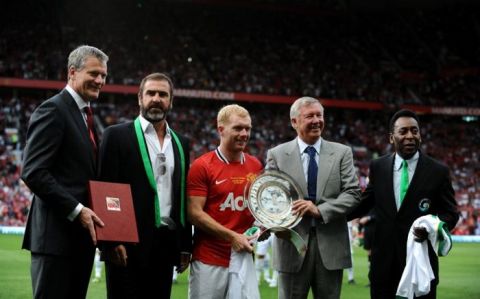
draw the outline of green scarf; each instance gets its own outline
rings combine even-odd
[[[155,206],[155,223],[156,227],[160,227],[161,223],[161,218],[159,201],[158,192],[154,175],[145,140],[139,117],[137,117],[134,122],[135,131],[141,154],[144,167],[149,183],[155,194],[154,202]],[[174,141],[176,144],[179,151],[180,157],[180,162],[181,166],[180,169],[181,173],[180,190],[181,203],[180,206],[180,222],[185,228],[185,181],[186,172],[185,157],[183,147],[177,135],[174,131],[170,129],[169,131],[172,136]]]

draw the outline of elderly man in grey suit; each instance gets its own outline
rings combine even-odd
[[[279,272],[279,299],[294,298],[307,298],[310,287],[315,298],[340,298],[343,269],[351,267],[351,257],[346,216],[360,201],[360,190],[353,162],[352,150],[347,146],[322,139],[321,134],[324,128],[324,108],[317,99],[302,96],[293,103],[290,110],[291,123],[298,136],[294,140],[280,145],[267,152],[267,168],[280,170],[290,175],[297,183],[301,189],[305,198],[294,201],[293,210],[304,218],[294,229],[309,245],[305,256],[300,255],[291,243],[279,235],[274,244],[274,266]]]

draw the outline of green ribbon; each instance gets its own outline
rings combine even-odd
[[[144,136],[139,117],[137,117],[134,122],[135,131],[140,150],[144,167],[149,183],[155,194],[154,202],[155,208],[155,226],[160,228],[161,224],[161,220],[160,207],[159,201],[158,192],[155,179],[154,174]],[[181,198],[180,215],[180,219],[182,226],[185,226],[185,214],[184,210],[185,204],[185,177],[186,173],[185,168],[185,157],[183,149],[178,137],[174,131],[170,129],[170,132],[176,144],[180,154],[181,172],[181,186],[180,194]]]

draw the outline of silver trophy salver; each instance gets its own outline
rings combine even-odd
[[[300,255],[305,255],[307,247],[306,243],[297,232],[291,229],[301,221],[302,217],[292,213],[292,205],[295,200],[303,198],[302,192],[293,179],[288,175],[280,170],[270,170],[266,170],[256,177],[254,181],[246,185],[245,190],[245,197],[250,212],[259,223],[268,230],[275,232],[289,231],[290,240],[296,248]]]

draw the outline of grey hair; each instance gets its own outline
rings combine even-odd
[[[323,107],[320,102],[320,101],[312,97],[302,97],[295,100],[295,102],[291,105],[290,112],[290,119],[292,119],[298,117],[300,112],[300,108],[304,106],[308,106],[316,103],[320,104],[322,112],[323,112]]]
[[[98,59],[101,63],[106,64],[109,58],[104,52],[97,48],[92,46],[85,45],[81,45],[75,49],[69,54],[68,58],[68,62],[67,69],[69,69],[72,67],[77,70],[81,70],[84,66],[87,58],[92,56]]]

